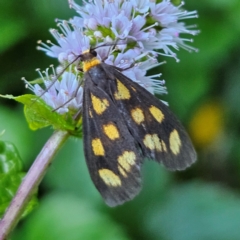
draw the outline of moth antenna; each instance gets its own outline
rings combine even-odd
[[[57,74],[59,75],[54,75],[55,78],[51,84],[46,88],[44,93],[39,96],[40,97],[44,95],[45,93],[46,92],[51,88],[60,76],[62,76],[62,75],[70,65],[74,63],[79,57],[79,54],[75,59],[68,64],[67,65],[67,66],[62,69],[64,70],[59,71],[61,72]]]

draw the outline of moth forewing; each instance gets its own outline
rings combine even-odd
[[[141,167],[142,157],[132,136],[128,130],[128,128],[121,114],[114,103],[111,98],[111,93],[107,91],[109,82],[107,76],[98,81],[99,85],[95,84],[97,76],[102,76],[105,74],[101,66],[97,66],[91,69],[85,76],[83,107],[83,133],[85,157],[91,177],[96,187],[108,205],[115,206],[123,203],[135,197],[141,189]],[[91,78],[95,75],[94,79]]]
[[[135,140],[141,147],[144,157],[152,159],[158,162],[162,162],[169,170],[182,170],[186,168],[196,161],[196,153],[191,141],[185,129],[179,121],[166,105],[141,86],[130,79],[113,67],[106,64],[102,64],[106,72],[110,72],[114,78],[110,83],[113,96],[114,102],[123,116],[128,128]],[[120,95],[123,99],[118,99]]]

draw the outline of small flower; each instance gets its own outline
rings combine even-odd
[[[131,1],[134,8],[135,10],[136,8],[136,11],[140,13],[144,13],[148,12],[150,5],[151,1],[147,0],[133,0]]]
[[[83,91],[82,87],[80,87],[79,82],[75,74],[65,71],[62,76],[61,81],[55,78],[51,78],[48,74],[48,68],[45,73],[46,77],[45,77],[39,72],[42,78],[44,84],[45,86],[45,90],[38,84],[32,85],[26,82],[27,85],[36,95],[41,97],[45,101],[47,105],[51,106],[53,110],[61,114],[67,113],[68,111],[76,112],[82,107],[82,103]]]
[[[117,0],[112,1],[106,0],[94,0],[90,2],[84,2],[84,6],[80,6],[72,0],[68,0],[70,4],[82,17],[75,17],[67,23],[66,21],[60,21],[59,26],[62,31],[61,35],[57,30],[51,30],[52,34],[57,41],[59,46],[49,42],[51,46],[41,43],[42,46],[38,48],[44,51],[50,56],[58,58],[61,63],[66,61],[70,62],[69,59],[73,59],[85,50],[90,48],[90,41],[92,46],[96,46],[110,41],[118,44],[124,40],[126,44],[135,42],[135,47],[139,47],[141,53],[156,54],[173,57],[178,60],[177,56],[175,52],[178,48],[183,48],[189,51],[195,51],[198,50],[188,45],[187,42],[191,42],[193,39],[184,38],[180,35],[185,34],[195,35],[198,34],[198,30],[191,29],[181,21],[185,19],[197,17],[196,11],[189,12],[182,9],[183,3],[178,6],[174,6],[169,0],[164,0],[159,3],[148,0],[131,0],[127,1]],[[68,25],[71,24],[72,28]]]
[[[147,60],[143,61],[141,59],[147,56],[143,55],[139,55],[139,51],[136,47],[135,49],[131,49],[127,51],[124,53],[118,54],[116,58],[115,59],[113,55],[111,55],[107,58],[105,62],[110,65],[113,65],[124,70],[121,72],[133,81],[136,82],[143,87],[153,94],[154,93],[162,94],[166,94],[166,87],[163,86],[165,82],[166,81],[161,81],[154,78],[162,76],[159,74],[150,76],[146,76],[146,72],[150,69],[154,68],[162,64],[163,63],[158,63],[156,59],[154,58],[148,58]],[[136,62],[133,61],[134,58]]]
[[[196,11],[189,12],[184,10],[182,10],[183,2],[178,6],[174,6],[169,0],[164,0],[159,3],[149,0],[131,0],[127,1],[117,0],[112,1],[104,0],[96,0],[89,2],[84,2],[84,6],[79,6],[72,0],[68,2],[84,19],[84,27],[88,28],[93,25],[92,22],[94,22],[94,30],[105,27],[104,32],[109,36],[114,36],[113,41],[116,41],[120,39],[131,39],[137,42],[142,51],[142,52],[147,51],[154,52],[163,55],[173,57],[178,60],[173,50],[181,47],[190,51],[196,51],[196,49],[182,43],[191,40],[180,37],[181,33],[195,35],[200,32],[196,30],[191,30],[181,22],[181,20],[198,17]],[[76,24],[77,21],[72,21],[71,24]],[[158,50],[163,50],[163,53],[159,53]],[[153,29],[157,32],[154,36]]]
[[[115,38],[122,39],[126,39],[129,35],[129,33],[132,27],[133,23],[125,16],[123,12],[118,15],[112,18],[111,25],[111,29],[115,36]]]
[[[158,31],[154,38],[150,39],[150,41],[144,43],[144,46],[148,49],[163,49],[164,55],[174,57],[178,61],[176,54],[172,50],[172,48],[177,50],[181,47],[189,51],[197,51],[197,49],[182,43],[188,41],[192,41],[192,39],[181,38],[181,34],[186,34],[195,35],[200,32],[197,30],[191,30],[180,20],[191,18],[198,18],[196,11],[189,12],[181,9],[184,4],[183,2],[177,7],[172,4],[169,0],[164,0],[160,3],[152,2],[150,4],[150,17],[158,22],[158,24],[162,29]]]
[[[59,27],[61,28],[64,35],[60,34],[57,30],[53,29],[50,30],[51,33],[57,41],[59,45],[59,46],[56,45],[50,42],[51,46],[49,46],[41,42],[38,42],[42,45],[37,48],[40,50],[42,50],[46,52],[46,54],[52,57],[57,57],[60,63],[71,60],[73,55],[75,56],[75,57],[79,55],[85,50],[86,50],[90,48],[90,41],[89,37],[88,37],[83,34],[83,30],[78,28],[71,29],[66,21],[62,21],[64,22],[59,23]]]

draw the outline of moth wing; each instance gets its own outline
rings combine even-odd
[[[102,64],[105,70],[111,77],[110,86],[114,103],[123,117],[128,128],[135,140],[140,147],[143,156],[164,164],[167,169],[174,170],[182,170],[186,168],[196,161],[196,153],[191,141],[185,129],[175,116],[166,105],[141,86],[124,75],[115,68],[106,64]]]
[[[110,206],[116,206],[134,198],[139,192],[141,188],[141,163],[143,158],[139,152],[135,141],[118,109],[110,97],[111,93],[108,92],[108,86],[109,82],[105,79],[100,80],[106,85],[104,89],[94,84],[89,74],[86,74],[85,78],[83,102],[83,137],[85,157],[91,178],[99,192],[100,192],[106,203]]]

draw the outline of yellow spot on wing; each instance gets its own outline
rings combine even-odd
[[[83,62],[83,71],[85,72],[92,68],[93,67],[100,64],[101,63],[100,60],[95,57],[91,59]]]
[[[125,86],[117,79],[117,92],[115,92],[114,96],[116,100],[126,100],[130,99],[131,95],[130,97],[130,93],[127,87]]]
[[[98,172],[100,177],[105,183],[105,184],[109,186],[116,187],[121,186],[121,180],[115,173],[108,169],[100,169]]]
[[[118,157],[118,162],[119,166],[118,168],[122,175],[125,177],[127,176],[125,172],[126,170],[126,172],[130,172],[131,168],[131,166],[133,166],[136,162],[136,154],[132,151],[124,151],[123,154]]]
[[[165,142],[162,140],[161,139],[161,143],[163,151],[167,152],[167,150]]]
[[[94,155],[99,156],[104,156],[105,154],[105,153],[101,140],[98,138],[96,138],[92,140],[92,149],[94,153]]]
[[[108,136],[109,139],[114,140],[118,138],[119,138],[119,134],[118,130],[116,126],[112,124],[105,124],[107,125],[103,125],[103,129],[104,133]]]
[[[160,123],[163,121],[164,117],[164,115],[161,110],[156,107],[152,105],[149,109],[151,114],[152,114],[155,119]]]
[[[123,168],[120,166],[118,166],[118,169],[122,176],[127,177],[127,175]]]
[[[137,108],[131,110],[131,115],[133,119],[137,124],[141,124],[144,120],[144,115],[142,110],[143,109]]]
[[[162,151],[162,145],[158,136],[156,135],[158,134],[146,134],[143,141],[144,145],[151,150],[157,149],[155,150],[159,151]]]
[[[91,93],[91,97],[93,108],[98,115],[100,115],[106,110],[109,105],[109,103],[107,99],[101,99],[97,97],[92,94]]]
[[[174,129],[170,134],[169,140],[170,148],[174,155],[175,153],[175,155],[179,154],[181,145],[181,141],[178,133],[176,129]]]

